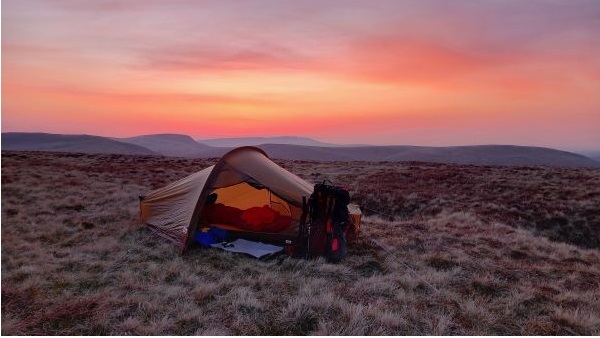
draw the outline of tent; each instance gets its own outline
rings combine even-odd
[[[313,185],[274,163],[265,152],[258,148],[249,146],[234,149],[223,156],[216,164],[152,192],[140,198],[140,214],[142,221],[159,234],[177,243],[184,254],[192,242],[194,233],[199,227],[204,206],[210,194],[217,193],[218,202],[228,206],[243,209],[266,205],[293,220],[289,227],[275,234],[251,233],[227,224],[209,224],[216,227],[247,234],[250,237],[261,239],[284,238],[297,236],[299,223],[301,217],[303,197],[307,199],[313,191]],[[349,209],[358,227],[360,223],[360,211],[357,206],[351,205]]]

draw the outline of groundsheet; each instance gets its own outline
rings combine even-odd
[[[267,255],[276,253],[282,251],[284,247],[257,242],[242,239],[238,239],[232,242],[226,242],[211,244],[212,247],[232,252],[248,254],[257,258],[260,258]]]

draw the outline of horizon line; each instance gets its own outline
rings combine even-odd
[[[592,149],[578,149],[567,147],[556,147],[540,145],[522,144],[498,143],[462,144],[434,145],[397,144],[377,144],[355,143],[335,143],[322,141],[313,137],[298,135],[280,135],[258,136],[253,135],[239,136],[228,136],[204,138],[197,138],[191,135],[173,132],[164,132],[145,134],[140,134],[129,136],[113,136],[97,134],[77,133],[63,133],[40,131],[10,131],[2,130],[1,134],[10,133],[20,133],[62,135],[73,135],[105,137],[105,138],[120,139],[143,136],[162,135],[176,135],[187,136],[198,142],[205,140],[232,139],[257,138],[280,138],[284,137],[297,138],[304,138],[321,143],[344,147],[383,147],[398,146],[421,147],[441,148],[450,147],[490,146],[507,146],[530,147],[544,148],[579,153],[600,152],[600,148]],[[311,145],[303,145],[301,146],[320,147]]]

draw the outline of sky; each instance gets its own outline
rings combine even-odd
[[[2,131],[26,131],[113,136],[121,137],[157,133],[182,133],[197,138],[291,135],[305,136],[336,143],[436,145],[501,144],[533,145],[575,150],[600,150],[600,0],[431,0],[317,1],[87,0],[6,0],[2,2]]]

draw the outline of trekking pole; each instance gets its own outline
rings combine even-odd
[[[307,228],[307,234],[308,234],[307,238],[307,242],[306,246],[307,248],[305,256],[305,259],[310,259],[310,245],[311,231],[312,223]],[[310,221],[312,222],[312,220]]]
[[[310,229],[306,221],[309,211],[309,205],[307,202],[306,196],[302,196],[302,211],[300,225],[301,225],[300,234],[301,234],[300,239],[302,241],[306,240],[307,241],[306,246],[306,252],[304,253],[305,259],[308,259],[308,255],[310,246],[309,241],[310,243],[310,233],[309,229]]]

